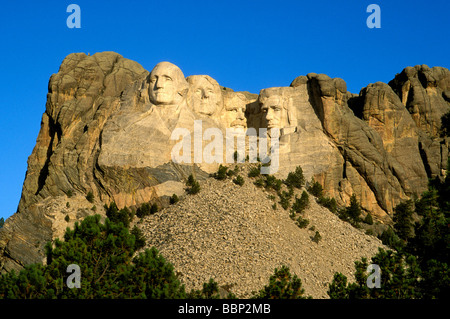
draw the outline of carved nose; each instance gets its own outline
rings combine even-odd
[[[165,81],[161,81],[163,80],[159,78],[156,80],[155,87],[158,88],[163,88],[164,83],[163,82]]]

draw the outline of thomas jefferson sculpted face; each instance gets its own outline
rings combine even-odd
[[[178,105],[183,99],[187,90],[188,85],[180,68],[169,62],[159,62],[151,72],[149,78],[149,96],[152,103],[156,105]]]
[[[188,103],[193,110],[197,113],[210,116],[212,115],[222,108],[223,104],[223,100],[221,92],[220,87],[216,80],[206,75],[192,75],[187,78],[188,83],[190,84],[190,88],[188,94]]]

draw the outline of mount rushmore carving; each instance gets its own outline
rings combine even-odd
[[[428,178],[444,177],[448,155],[448,139],[439,135],[440,117],[450,110],[450,72],[446,68],[421,66],[407,67],[388,84],[379,82],[368,85],[357,94],[348,92],[344,80],[313,73],[297,77],[286,87],[264,88],[257,94],[236,91],[223,87],[209,75],[184,75],[180,68],[169,62],[160,62],[149,72],[140,65],[113,52],[103,52],[89,56],[83,53],[72,53],[64,59],[58,72],[50,77],[46,106],[35,148],[28,160],[28,168],[17,213],[8,219],[0,233],[0,269],[9,270],[42,259],[44,244],[55,236],[55,226],[61,217],[45,208],[49,201],[66,195],[69,190],[82,194],[93,193],[96,199],[104,203],[115,201],[119,207],[138,205],[144,202],[163,200],[174,193],[183,194],[186,176],[193,174],[200,180],[217,170],[219,163],[174,163],[170,154],[178,141],[170,138],[177,127],[193,133],[195,122],[201,120],[203,133],[211,127],[225,132],[228,127],[243,131],[279,128],[279,169],[273,174],[282,179],[300,165],[307,180],[313,178],[322,184],[327,195],[335,198],[339,205],[347,205],[352,194],[356,195],[363,208],[383,222],[389,222],[395,205],[427,189]],[[201,139],[203,149],[212,141]]]

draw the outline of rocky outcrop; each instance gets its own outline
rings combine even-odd
[[[348,92],[344,80],[314,73],[298,77],[287,87],[262,89],[259,95],[246,92],[235,92],[206,75],[184,76],[179,68],[168,62],[159,63],[151,72],[114,52],[104,52],[91,55],[72,53],[64,59],[58,72],[50,77],[46,106],[35,148],[28,160],[28,168],[17,213],[8,219],[0,232],[0,271],[9,271],[30,263],[42,261],[44,244],[63,232],[66,214],[71,222],[95,211],[102,214],[102,204],[115,201],[119,207],[136,205],[150,201],[164,205],[172,194],[184,195],[184,181],[189,174],[194,174],[197,179],[205,181],[220,163],[173,162],[172,151],[179,141],[171,137],[176,128],[193,132],[195,120],[202,120],[202,133],[217,128],[223,132],[229,128],[280,128],[280,157],[277,177],[284,178],[299,165],[308,180],[313,177],[323,185],[327,195],[335,198],[340,205],[347,205],[351,195],[355,193],[364,210],[372,212],[375,218],[386,223],[390,223],[393,209],[399,202],[426,189],[428,178],[443,177],[449,150],[448,140],[439,134],[440,117],[450,110],[450,73],[447,69],[419,66],[406,68],[388,84],[379,82],[369,85],[358,94]],[[89,192],[93,192],[95,203],[88,202],[84,196]],[[187,155],[196,156],[195,140]],[[199,142],[203,149],[212,139],[206,138]]]
[[[64,195],[70,191],[75,194],[87,194],[90,190],[97,197],[107,202],[110,198],[107,193],[101,193],[102,186],[94,174],[98,153],[101,147],[101,132],[107,120],[117,109],[120,103],[121,92],[136,80],[144,78],[148,73],[137,63],[126,59],[114,52],[105,52],[91,56],[81,53],[71,54],[64,59],[57,74],[52,75],[49,81],[46,109],[42,117],[41,127],[34,150],[28,160],[28,167],[17,213],[8,219],[0,235],[0,269],[8,270],[15,269],[32,262],[42,262],[43,246],[52,239],[52,219],[48,217],[47,212],[41,204],[42,199]]]
[[[447,165],[448,151],[448,140],[440,137],[441,116],[450,111],[450,71],[442,67],[436,67],[430,68],[424,64],[423,66],[407,67],[391,81],[388,83],[400,98],[402,103],[406,108],[419,129],[419,147],[428,177],[442,176],[442,170],[446,169]]]

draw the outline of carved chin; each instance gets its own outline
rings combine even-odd
[[[236,120],[231,123],[230,127],[235,128],[243,128],[243,129],[247,128],[246,123],[241,122],[243,121]]]
[[[153,94],[152,99],[156,104],[173,104],[173,96],[169,94],[164,93],[160,92],[162,93],[157,93]]]
[[[212,106],[211,108],[211,105],[203,103],[196,107],[196,112],[199,113],[206,115],[210,115],[212,114],[214,110]]]

